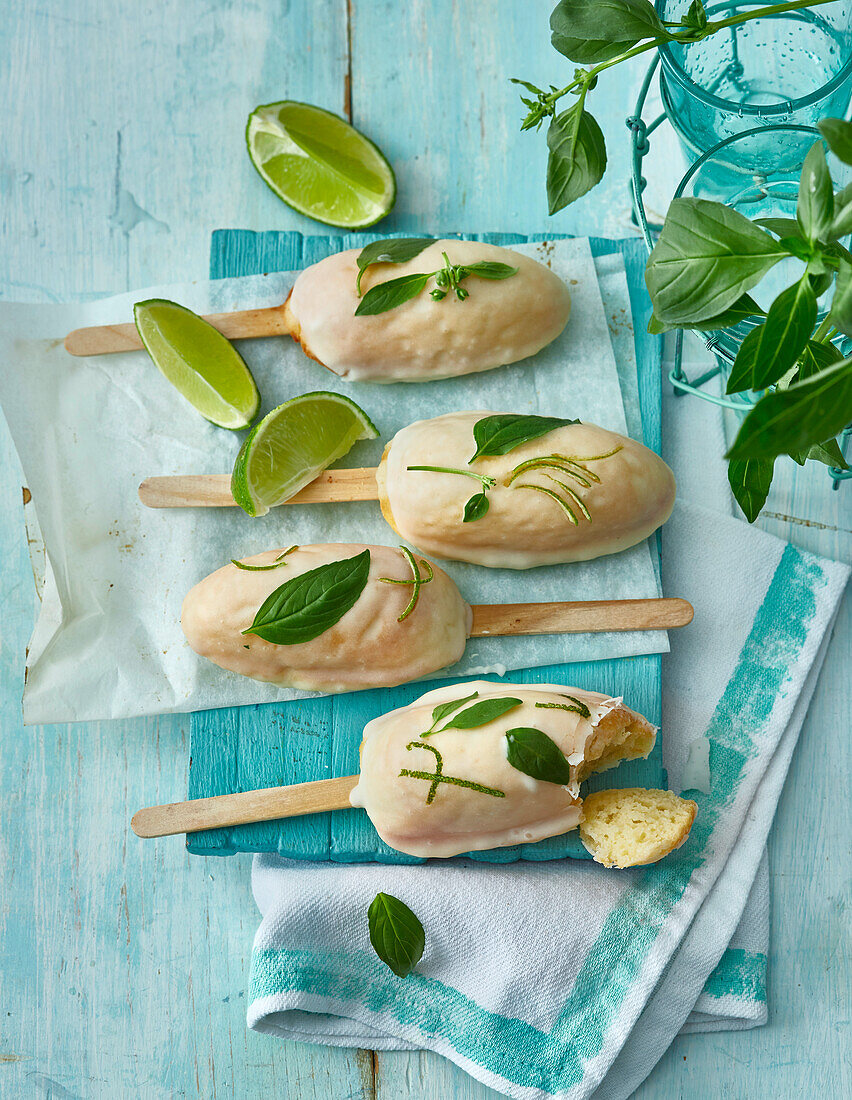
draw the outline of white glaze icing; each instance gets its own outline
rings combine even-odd
[[[587,423],[560,427],[501,456],[480,458],[468,465],[475,450],[473,428],[488,412],[457,412],[417,422],[400,430],[389,443],[376,477],[384,515],[401,536],[427,554],[494,567],[525,568],[594,558],[622,550],[648,538],[671,514],[676,492],[672,470],[653,452],[634,440]],[[531,469],[508,486],[504,483],[519,464],[536,457],[557,454],[589,458],[617,449],[617,454],[584,465],[601,480],[586,487],[560,470]],[[407,470],[412,465],[436,465],[469,470],[495,478],[498,484],[488,490],[489,510],[481,519],[463,523],[464,504],[480,487],[474,479],[457,474]],[[539,491],[519,487],[529,483],[560,493],[569,503],[578,521],[574,525],[557,502]],[[591,517],[590,521],[548,474],[569,486],[581,498]]]
[[[352,805],[364,807],[382,839],[396,850],[419,856],[449,857],[465,852],[534,841],[567,832],[577,826],[582,818],[577,773],[589,741],[604,718],[611,734],[630,727],[653,732],[646,720],[612,697],[557,685],[523,685],[475,681],[454,684],[428,693],[409,705],[370,721],[363,732],[360,779],[351,796]],[[503,798],[440,782],[431,805],[426,803],[429,781],[400,775],[403,769],[435,772],[436,758],[427,748],[406,748],[432,725],[432,709],[442,702],[464,698],[476,691],[479,697],[468,705],[494,696],[519,698],[522,704],[481,727],[464,730],[444,730],[424,739],[442,754],[443,774],[464,779],[504,792]],[[539,781],[514,768],[507,759],[506,731],[529,725],[550,736],[570,761],[572,780],[568,786]],[[565,694],[581,700],[591,712],[588,719],[572,711],[535,707],[536,702],[566,703]]]
[[[396,685],[434,672],[456,662],[463,654],[472,614],[452,580],[436,566],[433,580],[421,587],[415,610],[401,623],[397,621],[411,597],[412,586],[382,583],[381,576],[409,581],[412,571],[399,550],[372,545],[368,582],[356,604],[332,627],[311,641],[279,646],[254,635],[242,635],[267,597],[285,581],[326,563],[352,557],[366,548],[359,544],[326,544],[300,547],[286,557],[286,565],[272,571],[246,571],[229,564],[206,577],[187,594],[182,606],[181,625],[192,649],[219,666],[258,680],[309,690],[335,692]],[[262,565],[271,564],[281,551],[273,550],[244,559],[246,564]],[[421,574],[428,572],[418,557]]]
[[[304,270],[296,280],[286,308],[291,323],[306,352],[339,375],[350,380],[411,381],[432,380],[486,370],[529,357],[554,340],[564,328],[570,314],[570,295],[567,287],[549,268],[526,256],[490,244],[456,240],[438,240],[412,260],[399,265],[381,264],[368,268],[362,279],[362,290],[409,273],[430,272],[443,266],[442,251],[446,251],[453,265],[491,260],[518,268],[518,274],[500,282],[470,276],[463,284],[470,295],[463,303],[452,294],[436,303],[426,290],[408,302],[377,316],[354,317],[359,300],[355,290],[358,249],[339,252]]]

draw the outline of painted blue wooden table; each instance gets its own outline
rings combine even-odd
[[[6,108],[0,164],[0,291],[6,299],[50,301],[204,276],[211,232],[220,226],[316,230],[272,197],[247,162],[242,135],[246,114],[256,104],[290,96],[347,112],[392,157],[400,196],[386,229],[422,231],[454,225],[467,231],[630,233],[625,117],[642,73],[605,81],[595,95],[611,154],[606,184],[554,223],[547,220],[543,188],[544,138],[517,134],[519,111],[509,75],[546,83],[566,70],[548,44],[549,0],[413,0],[406,4],[375,0],[168,0],[140,5],[137,0],[7,0],[4,7],[0,94]],[[213,1097],[383,1098],[387,1100],[481,1100],[494,1095],[433,1054],[357,1052],[289,1044],[245,1032],[243,991],[256,912],[248,887],[248,859],[190,859],[179,840],[142,844],[129,832],[129,817],[138,806],[181,798],[186,790],[187,718],[24,729],[19,721],[24,651],[37,607],[24,532],[20,471],[4,428],[0,442],[0,559],[3,563],[0,648],[0,1097],[16,1098]],[[751,1099],[816,1093],[830,1100],[848,1093],[848,912],[850,674],[852,602],[846,598],[787,786],[770,843],[773,915],[769,1027],[678,1039],[636,1096]],[[801,545],[848,561],[852,556],[852,492],[828,493],[824,475],[783,469],[760,523]]]

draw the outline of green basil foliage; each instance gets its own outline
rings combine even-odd
[[[393,309],[417,296],[424,289],[432,273],[407,274],[406,275],[375,285],[364,294],[355,312],[355,316],[363,316],[376,315]]]
[[[549,214],[553,215],[591,190],[603,177],[607,162],[605,143],[602,131],[593,116],[585,109],[583,100],[579,100],[567,110],[554,117],[548,129],[547,142],[549,151],[546,180]]]
[[[852,420],[851,363],[831,341],[841,334],[852,337],[852,256],[837,238],[852,230],[852,185],[835,194],[822,141],[817,141],[808,153],[801,172],[796,219],[781,217],[751,221],[724,205],[692,198],[675,199],[646,268],[646,283],[655,309],[648,330],[659,333],[676,327],[709,331],[749,320],[753,325],[741,343],[727,382],[727,392],[766,391],[747,415],[728,454],[730,486],[746,517],[753,522],[767,498],[777,456],[788,455],[801,464],[811,459],[843,470],[849,467],[834,436]],[[805,266],[798,280],[781,292],[764,313],[748,292],[783,258],[794,258]],[[820,125],[825,139],[838,157],[852,163],[852,123],[831,119]],[[826,319],[818,324],[818,298],[831,293]]]
[[[403,978],[412,972],[422,956],[425,946],[425,931],[419,919],[405,903],[392,895],[380,891],[368,908],[369,937],[377,956],[399,977]]]
[[[517,727],[506,733],[508,762],[516,769],[538,780],[563,785],[568,784],[571,779],[570,766],[564,754],[550,737],[542,731],[532,727]]]
[[[775,458],[755,458],[752,459],[731,460],[728,465],[728,480],[735,497],[748,521],[754,522],[765,503],[773,477]]]
[[[440,730],[436,728],[439,722],[461,706],[476,697],[477,692],[465,699],[440,705],[433,710],[433,723],[429,730],[420,735],[424,738],[447,729],[473,729],[486,724],[521,705],[521,699],[506,697],[486,698],[455,714]]]
[[[433,709],[432,714],[433,723],[429,730],[420,735],[424,737],[435,731],[437,724],[454,711],[465,704],[478,697],[478,692],[473,692],[472,694],[461,699],[453,700],[440,704]]]
[[[404,263],[420,254],[424,249],[434,242],[432,238],[391,238],[370,243],[363,248],[357,258],[358,275],[356,281],[356,293],[361,296],[361,281],[364,271],[372,265],[380,263]]]
[[[509,711],[521,705],[521,699],[509,697],[490,697],[473,704],[451,718],[443,728],[470,729],[484,725],[500,717]]]
[[[603,71],[669,42],[694,43],[740,23],[778,13],[778,5],[729,12],[716,4],[715,14],[725,18],[709,19],[703,0],[693,0],[678,19],[662,23],[651,0],[559,0],[550,17],[551,39],[554,49],[581,68],[574,68],[573,77],[562,87],[552,84],[546,89],[523,79],[511,79],[529,94],[520,96],[526,111],[520,130],[538,129],[546,119],[551,119],[548,135],[547,193],[551,215],[582,196],[598,183],[606,170],[606,155],[602,131],[586,108],[586,99]],[[568,109],[558,110],[559,100],[574,95],[577,101]],[[809,6],[805,0],[793,6]]]
[[[765,323],[751,330],[743,340],[729,378],[726,392],[730,394],[750,389],[760,390],[779,380],[797,361],[813,332],[817,314],[817,301],[809,279],[806,274],[798,282],[781,293],[770,307]]]
[[[550,24],[552,33],[551,40],[555,49],[573,62],[584,65],[609,61],[644,39],[668,41],[673,36],[663,27],[650,0],[561,0],[551,14]]]
[[[825,118],[818,122],[818,128],[832,152],[845,164],[852,165],[852,127],[849,122],[835,118]]]
[[[508,453],[525,442],[538,438],[560,427],[581,422],[576,420],[520,414],[496,414],[477,421],[473,431],[476,450],[469,463],[483,456],[498,456]]]
[[[719,203],[693,198],[679,198],[671,203],[661,235],[648,260],[645,278],[656,316],[663,322],[677,326],[704,327],[709,320],[725,312],[762,279],[773,266],[790,253],[776,240],[739,213]]]
[[[367,583],[370,565],[370,550],[366,549],[351,558],[322,565],[289,580],[270,594],[256,613],[253,624],[241,634],[253,634],[275,644],[288,645],[310,641],[334,626],[357,602]]]
[[[518,269],[507,264],[493,261],[481,261],[466,265],[452,265],[446,252],[442,252],[444,266],[435,271],[424,273],[414,273],[375,285],[364,294],[355,312],[355,316],[377,315],[390,310],[417,296],[425,287],[430,279],[435,278],[435,286],[430,292],[430,298],[439,302],[452,292],[460,302],[466,300],[470,294],[469,290],[460,284],[471,275],[488,280],[501,280],[509,278],[517,274]],[[426,239],[419,239],[401,242],[412,247]],[[356,287],[360,288],[360,271]],[[386,243],[392,245],[397,242],[391,241]],[[421,246],[414,255],[422,250]],[[411,258],[405,254],[404,259]],[[433,242],[426,240],[426,244]]]
[[[824,240],[827,236],[832,224],[834,213],[834,196],[831,177],[829,171],[822,142],[816,142],[806,156],[801,175],[798,197],[797,212],[797,221],[805,237],[812,242]]]
[[[485,489],[469,498],[464,507],[463,518],[463,523],[472,522],[483,518],[489,509],[489,501]]]
[[[777,390],[765,396],[747,415],[728,454],[727,458],[770,458],[780,454],[790,454],[824,442],[842,430],[852,418],[852,358],[842,360],[804,381],[799,381],[782,390]]]

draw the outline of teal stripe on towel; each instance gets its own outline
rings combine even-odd
[[[706,982],[703,992],[715,998],[731,996],[752,1002],[766,1002],[766,992],[767,956],[759,952],[749,952],[743,949],[728,948],[717,966]]]
[[[274,948],[253,952],[250,1000],[293,989],[345,1002],[363,1002],[369,1009],[439,1039],[462,1056],[510,1082],[551,1091],[566,1090],[582,1081],[588,1062],[596,1057],[628,991],[636,982],[649,950],[697,869],[706,861],[712,830],[721,812],[736,797],[747,764],[759,751],[750,734],[766,724],[791,669],[800,658],[816,608],[815,592],[827,583],[817,558],[786,546],[732,676],[706,732],[711,744],[711,792],[694,796],[699,804],[698,819],[685,846],[662,863],[643,870],[622,873],[632,881],[621,902],[611,911],[595,944],[590,951],[550,1035],[524,1022],[487,1011],[451,987],[417,973],[399,983],[379,961],[361,952],[319,953]]]

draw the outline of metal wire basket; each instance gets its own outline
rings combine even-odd
[[[730,396],[713,394],[704,388],[716,375],[726,377],[734,361],[737,342],[728,334],[693,331],[715,358],[715,366],[697,377],[689,378],[683,366],[683,348],[684,330],[678,329],[675,334],[673,366],[668,376],[677,396],[690,395],[745,415],[762,396],[764,391],[751,391]],[[634,222],[642,232],[649,254],[662,227],[649,221],[643,199],[647,181],[643,173],[643,162],[650,150],[649,138],[667,118],[665,110],[647,124],[643,118],[646,102],[660,59],[655,55],[641,87],[634,114],[626,120],[632,141],[632,162],[631,185]],[[679,195],[701,165],[727,145],[759,131],[752,130],[732,136],[719,143],[692,164],[678,185],[675,194]],[[833,489],[837,489],[842,481],[852,478],[852,470],[845,471],[835,467],[828,467]],[[850,423],[837,439],[842,453],[846,458],[852,427]],[[811,132],[810,127],[786,127]],[[819,137],[818,131],[813,130],[814,137]],[[850,352],[844,347],[845,355]]]

